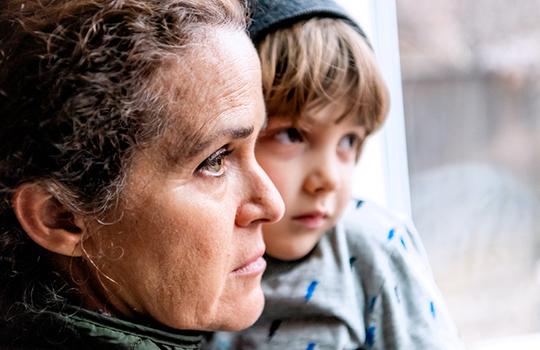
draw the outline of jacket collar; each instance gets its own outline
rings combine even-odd
[[[70,306],[66,306],[59,315],[66,323],[67,327],[76,329],[81,333],[85,334],[90,337],[106,337],[113,341],[117,338],[118,341],[125,342],[131,339],[136,342],[145,341],[149,341],[157,344],[170,346],[174,348],[189,349],[199,349],[205,333],[196,331],[180,331],[160,325],[147,325],[134,323],[78,307]]]

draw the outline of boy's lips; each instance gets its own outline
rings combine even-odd
[[[322,227],[325,223],[328,218],[328,214],[322,211],[314,211],[291,217],[293,221],[296,222],[309,229],[316,229]]]

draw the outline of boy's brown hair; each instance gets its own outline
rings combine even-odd
[[[364,37],[354,28],[342,19],[330,18],[312,18],[298,22],[291,26],[279,29],[269,34],[257,45],[262,67],[262,83],[267,110],[270,117],[279,115],[291,118],[295,124],[301,123],[307,112],[315,111],[334,103],[344,107],[336,121],[352,114],[358,117],[361,125],[365,127],[367,135],[377,129],[383,122],[387,113],[389,102],[388,91],[375,62],[374,54]]]

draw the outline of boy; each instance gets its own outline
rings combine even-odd
[[[259,2],[255,8],[250,33],[258,49],[261,61],[263,86],[269,119],[267,127],[260,136],[256,150],[257,158],[280,192],[286,205],[286,212],[282,221],[263,227],[268,259],[268,267],[263,278],[266,306],[262,316],[253,327],[239,334],[218,334],[213,341],[214,349],[430,349],[460,349],[461,344],[432,278],[422,246],[414,230],[401,220],[374,205],[360,201],[350,204],[351,190],[351,176],[365,139],[383,123],[388,104],[387,91],[376,66],[374,56],[360,27],[350,19],[346,13],[332,1],[302,0],[269,0]]]

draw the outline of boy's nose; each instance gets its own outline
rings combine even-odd
[[[311,194],[315,194],[335,191],[339,185],[339,167],[333,156],[328,156],[323,159],[319,159],[314,162],[312,170],[307,175],[304,182],[304,189]]]

